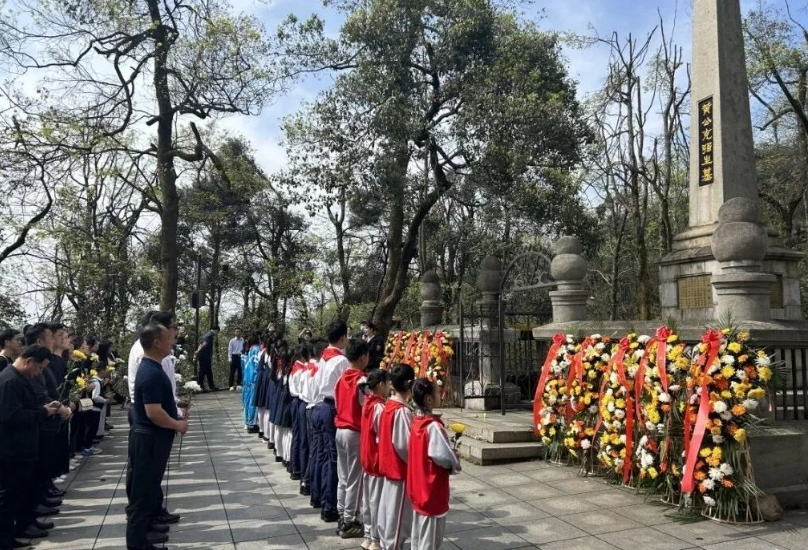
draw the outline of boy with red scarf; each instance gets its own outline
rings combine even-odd
[[[342,373],[348,368],[348,361],[341,351],[346,347],[348,328],[343,320],[334,320],[327,328],[328,347],[324,350],[320,365],[314,377],[314,384],[316,388],[315,406],[312,414],[313,434],[317,451],[313,465],[311,490],[313,505],[321,508],[321,519],[327,523],[338,522],[340,518],[337,507],[337,493],[338,479],[337,475],[335,387]]]
[[[438,550],[444,538],[446,519],[449,509],[449,475],[460,472],[461,466],[441,419],[432,412],[440,400],[438,386],[424,378],[414,381],[412,395],[417,408],[412,424],[407,467],[407,494],[412,504],[414,512],[411,547],[412,550]]]
[[[407,403],[415,376],[413,368],[408,365],[395,365],[392,370],[391,377],[394,394],[386,403],[379,422],[379,451],[380,471],[384,478],[379,515],[380,542],[383,550],[401,550],[403,544],[410,535],[412,516],[412,507],[406,494],[407,465],[412,413]]]
[[[345,355],[349,362],[349,366],[340,377],[335,387],[336,416],[335,420],[338,480],[337,499],[337,510],[341,517],[338,532],[342,539],[357,538],[363,536],[363,527],[358,521],[362,492],[362,469],[360,457],[360,435],[364,397],[362,389],[367,379],[364,371],[369,359],[369,349],[367,343],[358,339],[351,339],[346,346]]]
[[[360,545],[366,550],[380,550],[379,523],[379,508],[381,504],[381,495],[383,484],[383,478],[379,468],[378,434],[380,418],[385,406],[385,402],[390,392],[389,371],[382,369],[375,369],[368,374],[367,383],[365,389],[365,400],[362,412],[360,455],[364,472],[363,483],[363,516],[365,541]]]

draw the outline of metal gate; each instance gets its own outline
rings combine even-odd
[[[527,402],[533,398],[543,357],[546,353],[547,343],[533,339],[532,328],[550,322],[552,318],[552,311],[547,290],[556,286],[550,274],[550,259],[541,252],[533,251],[518,256],[503,270],[499,286],[498,300],[495,320],[499,330],[484,330],[485,321],[490,319],[480,305],[464,308],[461,300],[458,309],[459,335],[453,359],[452,372],[459,374],[453,381],[455,404],[465,408],[467,400],[486,398],[483,394],[482,363],[489,360],[492,364],[492,373],[499,373],[500,399],[500,410],[505,415],[506,406],[505,385],[509,383],[519,387],[521,401]],[[477,382],[480,392],[466,392],[469,382]],[[506,328],[517,332],[514,339],[505,339]],[[526,299],[530,293],[534,293],[534,300]]]

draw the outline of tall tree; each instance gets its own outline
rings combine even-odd
[[[162,308],[174,309],[177,299],[178,267],[177,231],[179,215],[178,161],[197,162],[204,157],[200,134],[191,122],[192,133],[181,125],[188,119],[204,120],[228,113],[255,114],[275,91],[278,83],[271,68],[272,59],[269,44],[258,21],[245,15],[231,15],[229,4],[216,0],[136,0],[68,0],[55,2],[48,0],[11,0],[0,18],[0,58],[9,59],[13,68],[36,79],[39,96],[35,99],[22,98],[11,90],[3,90],[23,115],[18,120],[20,140],[32,143],[43,140],[77,154],[127,149],[144,170],[156,172],[159,191],[161,285],[160,300]],[[154,134],[144,135],[132,146],[132,128],[142,129],[144,125],[154,129]]]
[[[287,136],[294,169],[329,192],[345,186],[350,193],[367,192],[379,198],[385,222],[388,260],[374,321],[386,331],[410,281],[410,266],[417,253],[419,230],[433,208],[462,178],[473,178],[482,192],[547,178],[547,170],[569,170],[579,159],[579,145],[588,135],[580,116],[573,82],[568,78],[556,36],[517,19],[514,14],[483,0],[405,0],[401,2],[340,0],[334,4],[347,16],[338,39],[326,39],[316,19],[302,24],[292,19],[281,34],[289,39],[289,51],[299,54],[301,70],[326,67],[339,71],[333,86],[287,124]],[[345,158],[357,159],[348,176],[336,180],[312,177],[316,164],[345,165]],[[428,178],[413,168],[428,163]]]

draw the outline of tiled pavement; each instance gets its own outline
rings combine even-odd
[[[572,470],[538,461],[504,466],[480,467],[468,464],[452,482],[452,503],[444,550],[504,550],[528,548],[575,550],[675,550],[700,547],[713,550],[808,549],[808,511],[788,512],[780,522],[751,526],[730,526],[709,521],[685,524],[677,521],[668,507],[648,504],[630,491],[609,486],[599,480],[578,478]],[[169,547],[219,550],[286,549],[328,550],[357,547],[361,539],[344,541],[333,535],[333,524],[325,525],[319,521],[319,511],[308,507],[308,499],[298,495],[298,483],[290,479],[255,436],[244,433],[239,398],[229,391],[200,397],[195,405],[191,430],[183,440],[181,457],[177,438],[168,476],[169,509],[183,515],[182,523],[172,527]],[[104,454],[89,459],[72,474],[67,498],[52,536],[37,543],[36,549],[125,549],[125,492],[126,418],[119,413],[113,422],[119,426],[103,444]]]

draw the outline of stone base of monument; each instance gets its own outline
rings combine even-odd
[[[473,381],[465,384],[465,408],[478,411],[490,411],[499,410],[501,407],[500,388],[498,384],[487,384],[483,387],[479,382]],[[520,388],[514,384],[506,383],[504,388],[506,408],[510,408],[521,403],[521,395]]]
[[[750,447],[755,480],[758,486],[764,493],[775,496],[782,508],[808,507],[808,461],[804,460],[808,453],[808,421],[789,422],[779,422],[750,433]]]
[[[544,446],[532,433],[532,411],[509,411],[504,417],[498,411],[486,412],[452,408],[439,410],[447,426],[453,423],[463,424],[465,428],[457,446],[458,454],[462,459],[475,464],[484,466],[512,462],[526,461],[544,457]]]

